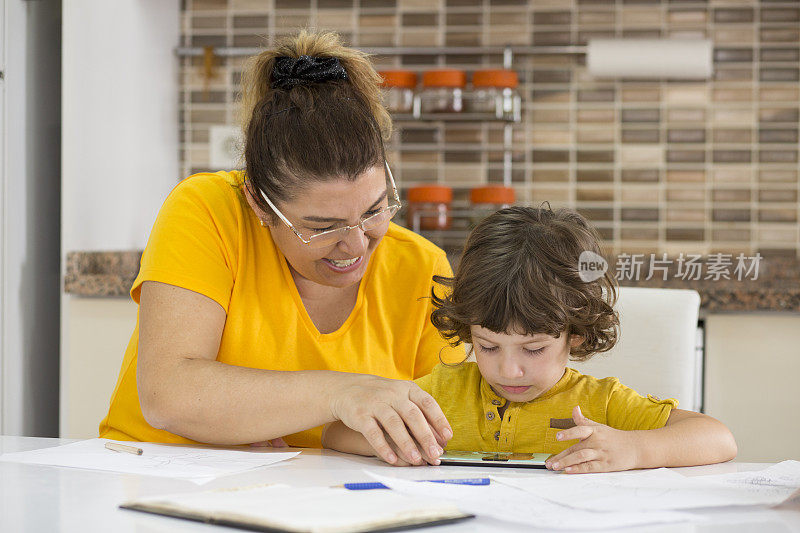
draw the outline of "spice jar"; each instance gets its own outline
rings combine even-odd
[[[463,111],[463,92],[466,85],[466,75],[464,71],[450,69],[446,70],[433,70],[423,73],[422,88],[420,95],[420,108],[423,113],[455,113]]]
[[[440,185],[428,185],[408,188],[407,226],[414,231],[423,230],[438,230],[449,229],[451,225],[450,206],[453,196],[452,188]]]
[[[473,188],[470,192],[470,199],[472,206],[472,214],[470,217],[470,222],[473,227],[479,223],[482,219],[498,210],[514,204],[515,200],[515,192],[514,188],[497,185],[488,185],[481,187]]]
[[[514,120],[519,120],[521,105],[521,99],[516,89],[519,83],[517,74],[514,70],[491,69],[489,70],[479,70],[474,72],[472,80],[472,91],[467,99],[468,105],[468,111],[479,113],[493,114],[497,119]]]
[[[385,105],[390,113],[412,113],[413,109],[414,94],[414,90],[417,84],[417,76],[415,72],[404,70],[391,70],[379,72],[383,79],[382,85]]]

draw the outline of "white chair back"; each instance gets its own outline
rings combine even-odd
[[[698,347],[698,318],[700,299],[699,294],[693,290],[621,287],[616,307],[620,318],[620,333],[617,345],[608,352],[596,355],[586,362],[569,361],[568,365],[579,371],[600,378],[613,376],[642,395],[651,394],[660,398],[675,398],[679,400],[679,408],[696,411],[702,406],[702,353]]]

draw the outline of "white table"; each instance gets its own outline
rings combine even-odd
[[[539,470],[456,467],[432,467],[398,468],[388,466],[374,459],[348,455],[328,450],[303,449],[301,454],[294,459],[238,475],[221,478],[202,486],[186,481],[155,477],[13,463],[0,463],[0,533],[42,532],[89,532],[96,531],[120,533],[206,532],[241,531],[118,509],[120,502],[142,496],[195,491],[273,482],[299,486],[329,486],[355,481],[372,481],[363,473],[364,469],[411,479],[422,479],[498,473],[510,475],[547,475]],[[630,533],[646,530],[650,532],[755,532],[759,533],[800,531],[800,502],[796,499],[789,504],[771,509],[710,510],[704,513],[709,519],[708,523],[660,525],[644,528],[639,527],[621,530]],[[425,529],[420,531],[448,532],[531,531],[505,522],[480,517],[460,524]],[[30,450],[74,442],[70,440],[2,436],[0,440],[0,453]],[[703,475],[765,468],[768,464],[748,463],[725,463],[717,465],[676,469],[686,475]]]

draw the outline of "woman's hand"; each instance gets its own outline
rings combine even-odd
[[[547,468],[554,470],[563,470],[568,473],[606,472],[632,469],[637,467],[638,448],[637,432],[618,430],[591,420],[582,415],[579,405],[575,406],[572,413],[576,426],[557,433],[557,439],[563,441],[578,439],[581,441],[551,458],[546,461]]]
[[[443,412],[433,398],[412,382],[382,378],[369,375],[354,375],[345,384],[331,391],[330,409],[333,417],[361,434],[382,460],[394,465],[400,460],[407,463],[417,465],[425,463],[439,464],[439,458],[447,442],[454,434]]]

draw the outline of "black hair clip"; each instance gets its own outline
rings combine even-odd
[[[297,58],[282,56],[276,58],[271,78],[271,88],[289,90],[298,85],[307,85],[332,80],[342,80],[347,79],[347,74],[337,57],[318,57],[302,55]]]

